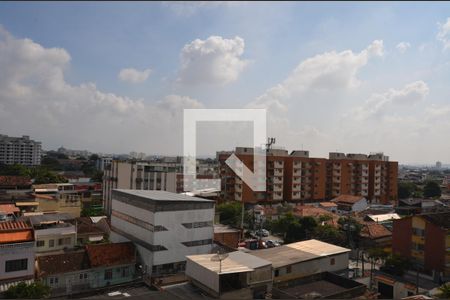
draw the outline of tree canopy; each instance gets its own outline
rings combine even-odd
[[[34,299],[47,298],[50,294],[50,287],[38,281],[28,284],[24,282],[21,282],[16,285],[10,286],[5,293],[5,297],[8,299]]]
[[[441,189],[439,184],[435,181],[427,181],[424,187],[423,192],[424,197],[429,198],[441,197]]]

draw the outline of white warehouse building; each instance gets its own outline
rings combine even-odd
[[[210,253],[212,249],[214,232],[213,223],[215,201],[164,191],[144,190],[130,190],[118,189],[112,191],[111,236],[111,242],[117,242],[132,241],[136,246],[142,262],[144,272],[148,275],[159,275],[179,272],[185,269],[187,255],[205,254]]]

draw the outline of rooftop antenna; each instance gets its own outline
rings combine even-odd
[[[266,146],[266,151],[270,150],[272,147],[272,145],[276,143],[276,139],[272,137],[268,137],[268,140]]]
[[[222,273],[221,272],[222,265],[222,261],[226,259],[228,257],[228,253],[220,253],[220,249],[219,251],[218,249],[217,254],[216,254],[211,257],[211,261],[219,261],[219,272],[218,274]]]

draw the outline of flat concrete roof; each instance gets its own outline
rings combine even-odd
[[[175,201],[198,202],[215,202],[215,201],[202,198],[196,197],[180,194],[164,191],[150,190],[142,190],[120,189],[114,189],[113,192],[116,191],[122,193],[131,195],[155,201]]]
[[[221,274],[239,273],[252,271],[257,268],[271,265],[271,262],[269,261],[255,256],[241,251],[236,251],[228,253],[228,257],[222,260]],[[210,259],[218,254],[205,254],[203,255],[194,255],[186,256],[186,258],[190,260],[215,273],[219,273],[219,261],[214,261]]]
[[[259,250],[254,250],[249,253],[253,255],[271,262],[274,268],[277,268],[323,257],[343,253],[350,252],[350,249],[345,248],[313,239],[309,240],[288,244],[277,247]]]

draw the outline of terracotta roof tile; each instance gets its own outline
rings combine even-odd
[[[8,214],[12,214],[18,212],[20,212],[20,209],[18,208],[13,204],[0,204],[0,212],[3,212]]]
[[[319,205],[323,207],[337,207],[336,203],[330,202],[320,202]]]
[[[60,254],[56,254],[41,256],[37,256],[37,271],[39,276],[47,276],[51,275],[77,271],[89,268],[89,262],[87,258],[86,252],[84,251],[70,252]]]
[[[392,233],[384,226],[380,224],[374,222],[372,223],[368,223],[364,224],[362,229],[361,232],[361,236],[373,239],[385,237],[392,236]]]
[[[365,197],[361,196],[345,195],[341,195],[331,200],[332,202],[345,203],[350,204],[354,204],[358,202],[359,201]]]
[[[130,242],[123,243],[119,243],[90,245],[86,245],[86,249],[89,259],[91,267],[106,266],[112,266],[117,265],[134,263],[136,259],[135,253],[135,249],[134,245]]]
[[[31,180],[29,177],[21,176],[0,176],[0,186],[31,186]]]
[[[31,226],[25,222],[21,221],[8,221],[4,222],[0,222],[0,244],[13,243],[25,242],[34,240],[33,233]]]

